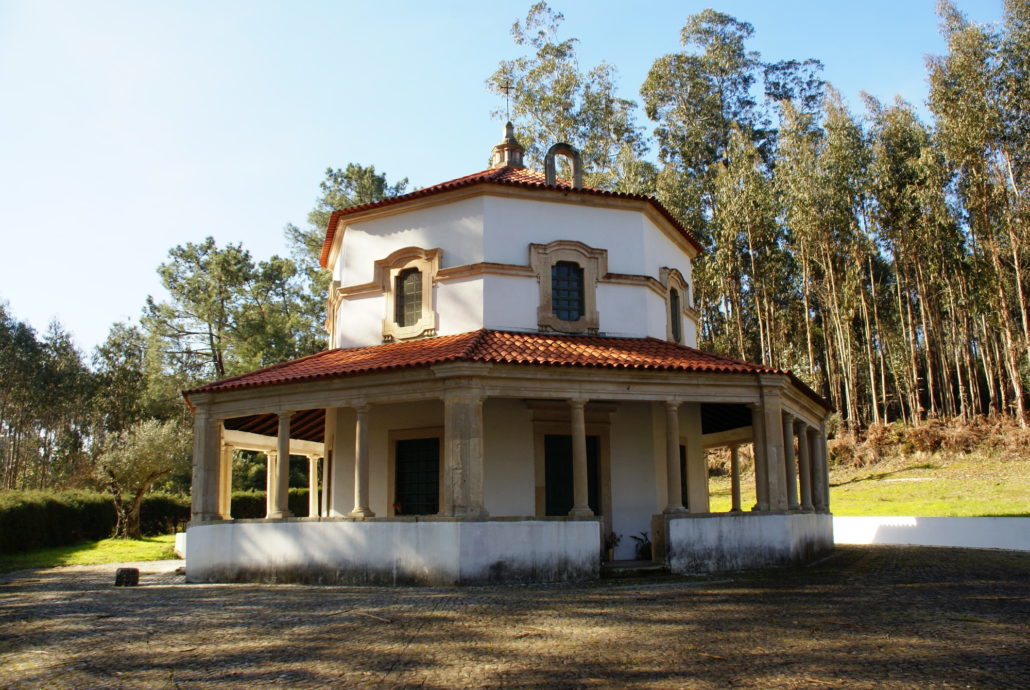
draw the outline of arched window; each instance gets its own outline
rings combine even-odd
[[[563,321],[578,321],[584,314],[584,271],[576,262],[558,261],[552,266],[551,277],[551,288],[552,312],[555,317]]]
[[[412,326],[418,323],[421,317],[422,307],[422,274],[417,268],[410,268],[402,271],[395,276],[395,321],[398,326],[405,327]]]
[[[675,289],[671,289],[669,293],[669,300],[670,320],[672,340],[677,343],[682,343],[682,311],[679,291]]]

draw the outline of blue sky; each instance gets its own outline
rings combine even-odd
[[[489,114],[502,104],[483,85],[500,60],[518,56],[509,29],[532,3],[469,2],[263,2],[182,0],[161,2],[0,0],[0,296],[16,317],[42,330],[57,317],[85,351],[103,341],[112,322],[137,318],[147,295],[163,296],[155,270],[173,246],[213,235],[219,243],[241,242],[259,259],[287,252],[282,232],[285,223],[304,224],[325,169],[357,161],[422,187],[483,169],[502,125]],[[577,37],[582,68],[605,60],[619,67],[621,95],[639,101],[638,90],[654,58],[678,49],[678,34],[687,16],[710,6],[755,25],[751,47],[768,60],[818,58],[825,64],[825,76],[858,111],[862,89],[885,101],[898,94],[921,107],[927,96],[924,56],[943,52],[933,0],[818,0],[650,1],[555,0],[550,5],[565,15],[563,35]],[[958,6],[977,22],[999,21],[1002,0],[959,0]]]

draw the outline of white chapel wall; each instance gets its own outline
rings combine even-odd
[[[484,503],[491,516],[531,516],[535,514],[535,469],[532,420],[530,410],[521,400],[513,399],[490,398],[484,406]]]
[[[463,200],[356,222],[347,226],[341,258],[334,270],[334,279],[346,286],[367,283],[373,280],[375,261],[386,257],[398,249],[414,246],[426,249],[442,248],[441,268],[478,263],[483,261],[483,197],[475,197]]]
[[[655,500],[656,477],[654,460],[655,454],[651,436],[652,420],[652,406],[648,403],[623,403],[619,404],[611,419],[611,460],[610,475],[612,510],[612,530],[621,536],[622,540],[615,553],[616,559],[631,559],[635,557],[633,536],[640,536],[641,532],[651,532],[651,516],[661,511]]]

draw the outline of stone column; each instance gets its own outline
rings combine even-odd
[[[759,512],[768,511],[769,507],[768,499],[767,468],[764,425],[764,416],[761,405],[755,404],[748,404],[752,414],[752,431],[754,466],[756,489],[756,503],[752,510]]]
[[[796,428],[798,437],[800,489],[801,495],[801,507],[804,512],[813,512],[812,493],[812,470],[811,456],[812,430],[805,422],[797,421]]]
[[[290,444],[290,426],[292,411],[279,412],[278,419],[277,458],[272,505],[268,517],[275,519],[289,518],[293,516],[288,506],[289,466]]]
[[[578,518],[592,517],[594,514],[589,505],[588,476],[586,440],[585,409],[586,401],[581,399],[569,400],[571,416],[571,427],[573,458],[573,482],[574,504],[569,513],[569,517]]]
[[[334,464],[336,440],[337,408],[331,407],[326,409],[326,418],[324,430],[324,451],[322,465],[322,474],[321,515],[327,517],[332,515],[331,510],[335,501],[333,496],[334,486],[334,476],[335,468]]]
[[[205,522],[219,519],[219,465],[221,445],[222,423],[220,419],[213,418],[206,406],[198,406],[195,412],[194,425],[193,464],[191,496],[191,518],[193,522]]]
[[[319,462],[319,456],[315,455],[308,455],[309,467],[309,517],[319,517],[318,472]]]
[[[276,474],[278,470],[278,456],[277,452],[273,450],[265,451],[266,459],[266,519],[271,518],[274,509],[276,492]]]
[[[765,389],[763,406],[766,456],[769,510],[774,511],[786,511],[788,507],[785,479],[786,474],[785,457],[784,427],[782,417],[782,404],[779,394]]]
[[[664,513],[685,513],[686,509],[683,504],[682,489],[682,483],[679,447],[679,402],[671,401],[666,401],[666,452],[667,474],[667,504]]]
[[[231,520],[232,467],[233,455],[234,450],[232,446],[223,443],[221,447],[219,473],[219,497],[218,512],[222,520]]]
[[[782,416],[782,428],[784,448],[785,466],[785,479],[788,510],[799,510],[798,496],[797,467],[794,442],[794,429],[795,419],[793,414],[784,412]]]
[[[483,437],[483,397],[477,389],[450,392],[444,399],[445,417],[444,444],[444,497],[441,514],[476,520],[484,520],[489,516],[484,504]]]
[[[739,455],[739,446],[733,443],[730,447],[731,479],[731,512],[741,512],[741,495],[740,478]]]
[[[681,414],[684,423],[682,429],[684,437],[687,493],[686,500],[689,513],[709,513],[708,475],[702,442],[702,432],[700,403],[688,402],[681,405]]]
[[[369,450],[368,445],[369,417],[370,405],[363,405],[356,408],[355,457],[354,508],[347,516],[355,518],[375,517],[375,513],[369,508]]]

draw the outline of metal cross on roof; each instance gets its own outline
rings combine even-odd
[[[504,92],[506,100],[506,120],[510,120],[510,97],[511,93],[515,88],[511,82],[506,80],[505,82],[497,84],[497,87]]]

